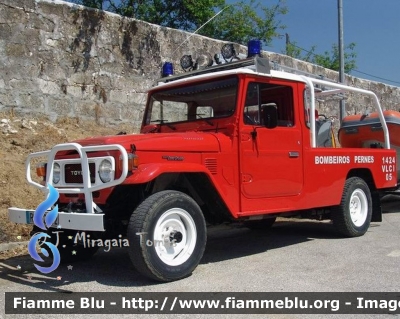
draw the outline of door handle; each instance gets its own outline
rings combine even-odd
[[[298,153],[300,152],[294,151],[289,151],[289,158],[298,158],[300,154]]]

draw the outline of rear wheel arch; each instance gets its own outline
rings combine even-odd
[[[372,191],[376,190],[376,187],[374,179],[372,173],[369,169],[364,168],[360,168],[358,169],[351,169],[348,173],[346,179],[348,179],[352,177],[358,177],[364,180],[368,185],[371,190]]]

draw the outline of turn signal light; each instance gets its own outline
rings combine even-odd
[[[36,167],[36,173],[38,177],[45,177],[46,175],[46,163],[39,163]]]
[[[128,153],[128,171],[132,171],[136,169],[139,165],[139,158],[136,154],[130,153]],[[119,170],[122,171],[123,165],[123,161],[122,156],[120,156],[119,161]]]

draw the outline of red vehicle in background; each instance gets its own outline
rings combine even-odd
[[[91,255],[107,240],[119,246],[126,246],[136,269],[144,275],[159,281],[171,281],[183,278],[191,274],[201,260],[206,244],[206,225],[227,222],[242,222],[250,228],[270,228],[277,217],[301,216],[332,220],[334,225],[343,236],[350,237],[360,236],[366,233],[372,221],[381,221],[380,193],[397,187],[396,151],[390,149],[389,134],[379,101],[373,92],[359,89],[309,76],[273,69],[273,65],[252,48],[248,58],[241,59],[236,56],[232,45],[226,44],[218,59],[202,67],[189,56],[182,57],[181,64],[188,72],[178,75],[171,75],[171,63],[164,64],[164,75],[159,84],[148,92],[148,98],[140,134],[88,138],[71,143],[56,145],[52,150],[31,154],[28,159],[26,172],[29,183],[46,191],[46,183],[55,187],[59,193],[57,224],[63,231],[57,240],[69,249],[60,250],[62,260]],[[353,92],[370,96],[374,102],[384,136],[382,147],[336,148],[332,139],[329,126],[323,130],[316,113],[315,100],[320,96],[344,94]],[[32,223],[33,210],[9,208],[10,220],[21,223]],[[38,157],[44,157],[46,162],[37,169],[38,180],[32,180],[30,162]],[[71,250],[77,251],[77,255],[71,256]]]

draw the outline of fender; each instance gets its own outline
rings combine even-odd
[[[180,165],[175,165],[172,163],[155,163],[151,164],[144,164],[140,165],[136,171],[130,176],[126,179],[122,185],[139,184],[143,184],[149,182],[153,180],[159,176],[165,173],[204,173],[210,179],[210,183],[214,186],[216,191],[234,218],[237,218],[238,211],[236,206],[232,202],[226,201],[226,193],[223,197],[224,192],[221,186],[215,178],[210,172],[207,168],[200,164],[194,163],[188,163],[184,166]]]
[[[124,185],[135,184],[139,184],[146,183],[165,173],[205,173],[213,182],[214,186],[218,189],[218,183],[215,182],[215,180],[207,168],[200,164],[194,163],[190,163],[177,165],[173,163],[151,163],[139,165],[138,169],[135,170],[131,176],[127,177],[123,184]]]

